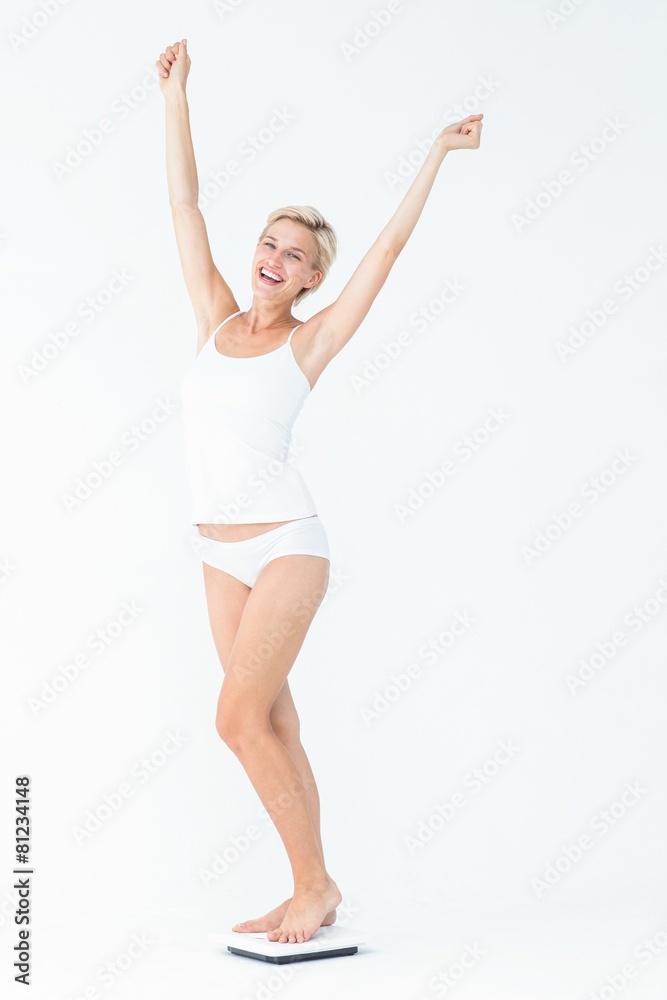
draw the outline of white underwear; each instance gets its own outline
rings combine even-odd
[[[202,561],[233,576],[252,588],[264,566],[277,557],[294,554],[303,554],[320,556],[330,561],[330,556],[327,536],[319,515],[314,515],[293,520],[250,538],[234,541],[222,541],[198,534],[202,544],[198,546]]]

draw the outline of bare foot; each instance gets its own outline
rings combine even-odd
[[[249,921],[242,922],[233,926],[232,930],[236,932],[241,932],[254,933],[268,931],[279,926],[286,912],[291,901],[291,897],[274,909],[263,916]],[[333,924],[336,920],[336,909],[334,908],[328,912],[322,922],[321,926],[327,926]]]
[[[267,937],[270,941],[284,943],[302,943],[308,941],[323,923],[325,916],[342,902],[342,896],[336,884],[330,877],[323,881],[296,888],[280,925],[269,931]]]

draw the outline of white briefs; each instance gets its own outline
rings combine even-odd
[[[319,516],[315,515],[299,518],[250,538],[233,541],[222,541],[198,534],[201,543],[198,547],[202,561],[233,576],[252,589],[262,569],[271,561],[283,555],[299,554],[316,555],[331,560],[326,532]]]

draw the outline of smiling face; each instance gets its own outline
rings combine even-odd
[[[292,301],[302,288],[314,286],[323,276],[321,270],[314,270],[312,265],[315,249],[314,238],[307,227],[290,219],[282,218],[271,224],[265,236],[258,242],[253,261],[252,288],[254,295],[266,299],[270,297],[288,301]]]

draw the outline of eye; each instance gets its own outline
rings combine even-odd
[[[265,240],[263,245],[267,245],[273,248],[275,248],[275,246],[271,241]],[[292,253],[288,255],[292,256],[299,261],[301,259],[298,254]]]

